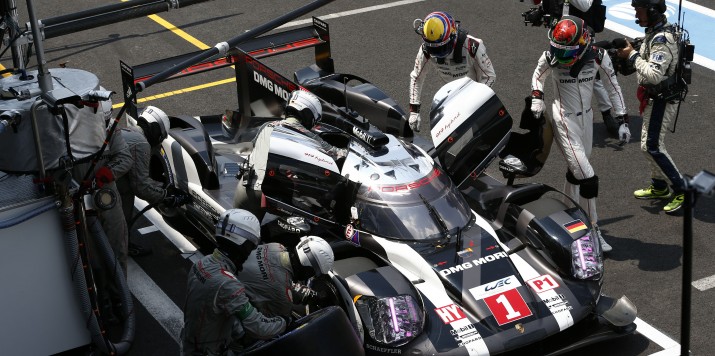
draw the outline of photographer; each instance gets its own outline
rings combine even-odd
[[[679,47],[673,26],[667,22],[665,0],[632,0],[631,4],[635,9],[636,23],[645,28],[645,36],[639,50],[635,50],[631,44],[626,41],[626,47],[617,51],[618,57],[628,60],[629,65],[635,69],[639,85],[637,94],[640,102],[640,110],[643,120],[641,135],[641,149],[649,160],[651,168],[651,186],[633,192],[636,199],[665,199],[674,198],[662,209],[669,214],[679,211],[684,201],[684,179],[666,150],[664,140],[667,128],[677,115],[678,103],[680,96],[674,81],[679,53]],[[667,181],[670,181],[670,189]]]

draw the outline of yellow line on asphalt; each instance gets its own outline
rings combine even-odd
[[[138,99],[136,103],[140,103],[153,100],[165,98],[175,95],[187,93],[193,91],[204,89],[211,87],[230,83],[235,82],[235,78],[230,78],[221,80],[199,85],[173,91],[146,97]],[[122,103],[114,104],[111,108],[119,108],[123,106],[123,101]]]
[[[171,31],[175,34],[189,42],[197,47],[202,50],[208,49],[210,47],[194,37],[190,35],[184,31],[176,27],[172,24],[157,15],[149,15],[148,17],[167,29]]]
[[[148,101],[165,98],[176,95],[220,85],[235,82],[235,78],[229,78],[227,79],[221,80],[174,91],[141,98],[137,99],[137,103],[147,102]],[[159,24],[203,51],[211,47],[209,46],[157,15],[149,15],[148,17]],[[114,108],[122,107],[122,103],[111,106]]]

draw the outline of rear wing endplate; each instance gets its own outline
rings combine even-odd
[[[334,64],[331,56],[329,28],[327,23],[313,16],[311,25],[262,36],[245,42],[229,50],[227,55],[212,57],[202,62],[189,67],[168,78],[168,80],[205,72],[245,62],[242,56],[247,55],[255,59],[263,58],[311,47],[315,47],[315,62],[318,67],[329,72],[334,72]],[[202,52],[197,51],[177,56],[137,65],[131,66],[124,62],[120,61],[124,99],[129,116],[137,118],[137,111],[135,88],[135,84],[148,79],[168,68],[176,65]],[[241,68],[236,65],[236,77],[240,76]],[[239,93],[241,92],[241,82],[237,80]],[[242,101],[239,94],[239,108]]]

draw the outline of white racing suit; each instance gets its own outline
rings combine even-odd
[[[427,66],[430,62],[435,66],[440,77],[445,84],[454,80],[467,76],[473,80],[487,85],[491,87],[497,78],[491,61],[487,55],[485,46],[482,40],[467,34],[466,38],[461,45],[461,51],[455,50],[447,57],[443,59],[431,58],[420,45],[415,61],[414,68],[410,75],[409,100],[411,112],[420,112],[413,109],[419,106],[422,88],[428,70]],[[456,58],[459,51],[462,55]]]
[[[596,74],[600,68],[602,73],[601,78],[608,92],[617,115],[622,115],[626,113],[625,105],[611,60],[602,48],[592,47],[596,58],[586,61],[575,79],[570,75],[571,67],[550,67],[549,62],[549,52],[545,51],[540,58],[532,77],[531,90],[543,91],[546,79],[553,71],[552,80],[555,90],[552,108],[552,124],[554,131],[554,138],[566,160],[569,173],[563,190],[586,210],[592,222],[597,224],[596,199],[598,191],[598,179],[589,161],[592,148],[593,134],[593,113],[591,100],[593,92],[593,85]]]
[[[594,83],[594,94],[597,100],[599,111],[603,113],[612,109],[612,107],[608,93],[602,81],[598,78]],[[593,3],[593,0],[571,0],[567,14],[579,17],[587,21],[587,16],[583,16],[591,7]],[[566,16],[565,9],[558,10],[556,9],[563,5],[563,0],[559,1],[551,0],[546,0],[541,4],[547,12],[553,15],[561,13]],[[555,16],[552,23],[555,24],[560,16]],[[591,33],[592,36],[595,40],[595,33]]]
[[[638,96],[641,103],[641,112],[643,119],[641,134],[641,149],[650,163],[652,184],[656,189],[661,190],[667,187],[667,179],[676,195],[684,191],[684,179],[666,150],[664,140],[666,132],[677,114],[678,98],[672,99],[663,96],[663,91],[658,89],[658,84],[665,81],[675,73],[678,56],[678,44],[667,22],[646,29],[646,35],[640,48],[640,52],[632,51],[629,60],[636,70],[639,87]]]
[[[279,317],[268,318],[253,307],[247,295],[244,285],[235,277],[236,266],[216,248],[212,254],[204,257],[193,265],[188,276],[186,301],[184,307],[184,326],[182,330],[182,355],[226,355],[230,351],[241,351],[240,341],[245,335],[257,339],[268,339],[281,333],[286,329],[286,321]]]
[[[131,219],[133,214],[134,197],[136,196],[150,204],[160,203],[166,196],[166,191],[161,183],[150,178],[149,173],[149,165],[151,154],[151,147],[146,138],[139,128],[132,127],[128,127],[120,130],[117,134],[121,134],[127,144],[129,152],[133,159],[133,164],[130,170],[124,175],[117,179],[117,185],[122,201],[122,207],[125,218],[128,223]]]

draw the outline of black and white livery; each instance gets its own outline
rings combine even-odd
[[[172,117],[169,135],[160,154],[152,160],[155,177],[190,193],[193,202],[166,214],[179,213],[198,228],[209,231],[222,211],[231,207],[238,174],[250,174],[250,167],[242,164],[257,126],[268,120],[276,120],[285,94],[302,87],[323,99],[323,117],[313,131],[332,144],[349,150],[343,162],[336,162],[310,138],[280,126],[273,129],[263,189],[265,207],[276,220],[264,219],[265,239],[290,245],[308,231],[330,241],[335,254],[335,267],[329,278],[314,279],[312,287],[332,295],[333,304],[344,312],[365,354],[419,354],[492,355],[518,350],[555,354],[634,332],[636,310],[627,298],[614,299],[600,293],[604,275],[601,249],[585,211],[563,194],[544,184],[506,184],[483,173],[486,167],[501,156],[500,167],[507,177],[530,174],[520,159],[504,151],[511,136],[512,118],[495,93],[487,86],[464,78],[447,84],[435,96],[430,109],[431,144],[411,134],[403,109],[376,86],[361,78],[332,71],[326,23],[314,18],[314,25],[253,40],[255,47],[236,50],[227,61],[236,65],[240,110],[224,115],[220,122],[201,121],[191,117]],[[312,41],[316,48],[316,64],[297,71],[292,82],[259,62],[261,41],[274,44],[289,36],[296,44]],[[306,353],[304,338],[317,337],[324,341],[324,332],[332,331],[328,325],[301,328],[289,332],[274,342],[261,345],[259,351],[283,349]],[[296,33],[308,33],[311,40],[297,39]]]

